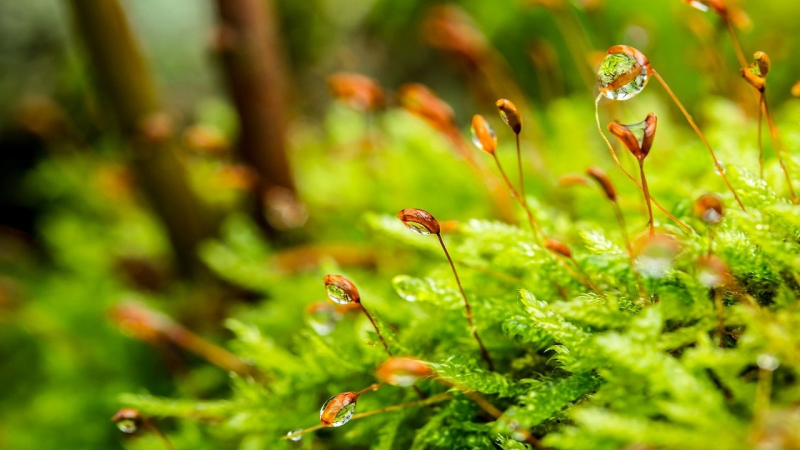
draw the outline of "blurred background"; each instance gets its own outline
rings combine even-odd
[[[493,218],[514,220],[470,172],[488,167],[465,141],[471,114],[484,113],[496,127],[504,154],[513,156],[513,137],[496,116],[494,100],[507,97],[519,106],[527,123],[523,138],[529,193],[574,215],[585,215],[595,206],[557,188],[559,177],[582,170],[574,158],[612,167],[594,127],[595,70],[610,45],[627,44],[642,50],[701,124],[708,123],[722,159],[757,170],[754,119],[757,111],[751,89],[738,75],[739,65],[722,19],[680,1],[564,0],[427,1],[357,0],[32,0],[0,2],[0,357],[0,449],[122,448],[126,443],[110,421],[124,392],[145,392],[172,397],[214,398],[227,393],[226,371],[142,328],[136,317],[143,305],[163,312],[211,342],[224,345],[229,336],[222,323],[229,315],[255,322],[278,342],[289,342],[307,304],[322,298],[319,268],[346,266],[369,273],[378,289],[402,267],[416,264],[389,251],[377,252],[363,217],[371,212],[392,214],[404,207],[424,207],[443,219]],[[767,51],[773,60],[767,97],[780,122],[798,123],[800,106],[791,89],[800,77],[798,1],[729,1],[729,17],[748,58],[757,50]],[[670,118],[678,113],[659,87],[650,87],[635,102],[601,106],[604,120],[638,121],[654,107]],[[698,156],[701,148],[680,122],[660,124],[661,153],[651,165],[678,164],[672,149],[688,144]],[[453,108],[455,125],[414,114],[419,86],[397,90],[407,83],[423,83]],[[654,192],[662,198],[678,197],[690,188],[671,186],[653,174]],[[792,150],[800,140],[796,132],[784,137]],[[343,72],[363,74],[370,79],[330,76]],[[750,149],[730,144],[746,136]],[[781,179],[775,164],[767,177]]]

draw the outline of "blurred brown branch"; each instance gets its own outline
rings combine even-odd
[[[277,22],[271,0],[215,0],[219,22],[214,41],[214,46],[221,60],[223,71],[240,120],[240,132],[238,150],[240,158],[252,167],[259,176],[254,188],[257,205],[257,221],[273,233],[276,225],[267,221],[268,214],[266,196],[269,191],[277,188],[283,192],[294,193],[294,184],[286,152],[286,134],[288,107],[286,100],[286,84],[284,64]]]
[[[196,244],[213,233],[215,222],[190,187],[185,170],[173,150],[173,133],[171,119],[163,111],[157,88],[126,19],[124,12],[117,0],[86,1],[80,0],[68,0],[73,15],[76,31],[81,35],[91,66],[122,132],[134,148],[133,166],[138,180],[154,209],[165,225],[181,271],[185,274],[203,271],[196,257]]]

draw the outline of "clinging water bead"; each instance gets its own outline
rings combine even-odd
[[[489,154],[494,154],[497,144],[497,139],[494,131],[482,115],[474,115],[472,121],[471,128],[472,140],[475,146]]]
[[[640,93],[649,81],[650,69],[649,61],[641,52],[629,46],[618,45],[610,48],[606,57],[601,64],[597,76],[597,81],[601,94],[612,100],[627,100]]]
[[[698,198],[693,207],[694,213],[696,216],[708,224],[713,225],[717,224],[722,221],[724,210],[724,206],[721,198],[714,194],[705,194]]]
[[[522,124],[522,119],[516,106],[510,101],[506,99],[501,99],[496,102],[496,106],[503,121],[513,130],[515,134],[519,134],[521,132]]]
[[[320,418],[321,424],[327,427],[338,427],[344,425],[351,419],[355,412],[358,393],[354,392],[345,392],[332,397],[324,403],[320,411]]]
[[[440,226],[437,220],[428,212],[420,209],[412,208],[402,209],[397,215],[397,218],[402,221],[407,228],[419,234],[427,235],[440,233]]]
[[[135,433],[139,428],[143,420],[141,415],[138,410],[131,408],[124,408],[115,413],[111,420],[116,423],[118,429],[124,433],[129,434]]]
[[[356,287],[350,280],[340,275],[329,274],[324,277],[324,282],[328,296],[333,302],[340,304],[346,304],[352,302],[360,303],[360,296]]]

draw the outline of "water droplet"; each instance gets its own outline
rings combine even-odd
[[[688,0],[688,4],[698,10],[705,12],[707,12],[709,9],[708,5],[704,4],[702,1],[694,0]]]
[[[521,133],[522,123],[522,119],[518,110],[512,102],[506,99],[499,99],[496,103],[496,107],[498,108],[499,114],[504,123],[507,125],[517,134]]]
[[[664,235],[657,235],[653,237],[649,237],[642,243],[636,244],[639,247],[635,261],[637,270],[644,275],[651,278],[662,278],[671,268],[678,249],[674,239]]]
[[[402,209],[397,215],[397,218],[402,221],[405,226],[412,231],[422,235],[438,234],[440,231],[440,226],[437,220],[428,212],[420,209],[412,208]]]
[[[344,425],[351,419],[355,412],[358,394],[354,392],[345,392],[332,397],[324,403],[320,411],[320,421],[324,426],[333,427],[338,427]]]
[[[318,302],[310,305],[306,310],[306,321],[314,330],[318,335],[327,335],[333,332],[337,323],[343,316],[330,304],[326,302]]]
[[[139,429],[135,421],[131,419],[124,419],[117,422],[117,426],[120,431],[124,433],[129,434],[135,433]]]
[[[780,365],[779,361],[775,356],[768,354],[760,354],[757,358],[757,364],[761,369],[769,371],[773,371],[777,369]]]
[[[499,110],[499,114],[504,123],[507,125],[509,124],[509,119],[507,113],[503,110]]]
[[[701,216],[702,220],[706,222],[715,224],[720,222],[723,216],[717,211],[709,207]]]
[[[721,198],[714,194],[704,194],[696,200],[693,207],[695,215],[708,224],[715,225],[722,221],[724,209],[724,205]]]
[[[607,55],[600,66],[597,76],[598,85],[602,94],[606,97],[613,100],[626,100],[631,98],[640,93],[646,85],[648,80],[648,68],[644,65],[639,63],[633,56],[622,53],[612,53]]]
[[[715,169],[715,173],[717,173],[719,175],[724,175],[726,171],[724,164],[722,161],[717,161],[717,163]]]
[[[360,297],[358,291],[354,284],[346,278],[340,275],[326,275],[324,281],[327,293],[331,301],[340,304],[346,304],[352,302],[360,302]]]
[[[297,442],[301,440],[302,440],[302,434],[298,434],[304,430],[300,429],[296,429],[287,433],[287,437],[292,441]]]
[[[473,144],[478,148],[488,153],[493,154],[496,148],[497,140],[495,132],[485,119],[479,115],[475,115],[473,119],[470,129]]]
[[[704,267],[699,270],[697,277],[701,284],[709,288],[713,288],[718,286],[722,284],[723,278],[719,273],[711,268]]]
[[[335,285],[328,285],[327,290],[329,298],[333,301],[340,304],[345,304],[351,302],[352,300],[346,291]]]
[[[413,222],[404,222],[405,225],[411,230],[419,234],[426,235],[432,234],[425,226],[419,223]]]
[[[414,302],[418,300],[421,293],[426,289],[426,285],[422,280],[405,275],[398,275],[392,279],[392,284],[397,294],[405,300],[410,302]]]

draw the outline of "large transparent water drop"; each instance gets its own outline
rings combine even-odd
[[[302,429],[295,429],[295,430],[288,432],[287,435],[288,439],[295,442],[302,440]]]
[[[425,291],[427,286],[422,280],[405,275],[399,275],[393,278],[392,283],[393,286],[398,295],[405,300],[411,302],[417,301],[420,297],[421,293]]]
[[[117,426],[120,431],[124,433],[129,434],[135,433],[138,429],[137,425],[135,421],[130,419],[124,419],[117,422]]]
[[[623,53],[613,53],[607,55],[600,66],[597,76],[597,80],[600,91],[605,97],[614,100],[626,100],[631,98],[640,93],[646,85],[648,80],[648,68],[642,64],[638,63],[634,57]]]
[[[326,286],[327,293],[329,298],[334,302],[340,304],[345,304],[349,303],[353,300],[349,294],[343,289],[335,285],[331,284]]]
[[[344,425],[351,419],[355,412],[358,395],[353,392],[346,392],[332,397],[324,403],[320,411],[320,420],[323,425],[331,427],[338,427]]]

